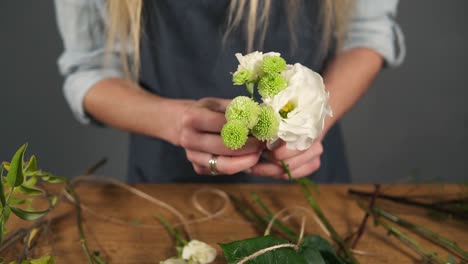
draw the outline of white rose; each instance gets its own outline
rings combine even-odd
[[[213,262],[216,257],[216,249],[205,243],[197,240],[192,240],[185,246],[184,247],[182,253],[182,258],[191,262],[191,263],[202,264],[207,264]]]
[[[256,51],[245,55],[243,55],[240,53],[236,53],[235,55],[239,62],[239,64],[237,70],[234,74],[234,75],[239,72],[245,70],[252,72],[253,79],[256,80],[258,79],[262,72],[261,68],[262,62],[265,57],[272,56],[280,56],[280,53],[273,52],[269,52],[264,54],[261,52]]]
[[[274,109],[281,121],[279,126],[278,137],[287,143],[287,149],[305,150],[310,147],[311,143],[316,139],[323,129],[326,115],[332,116],[332,111],[328,102],[329,95],[325,88],[322,77],[317,73],[298,63],[292,65],[288,65],[287,69],[282,73],[289,85],[286,88],[271,99],[265,99],[265,103],[269,105]]]
[[[185,260],[177,258],[171,258],[164,261],[161,261],[160,264],[187,264],[187,262]]]

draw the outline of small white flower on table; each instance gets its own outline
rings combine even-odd
[[[160,264],[187,264],[187,262],[185,260],[177,258],[171,258],[164,261],[161,261]]]
[[[216,257],[216,249],[209,245],[203,242],[196,240],[191,240],[188,244],[184,246],[182,253],[182,258],[190,263],[197,264],[206,264],[210,263],[214,261]]]

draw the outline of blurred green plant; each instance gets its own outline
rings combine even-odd
[[[48,196],[39,186],[39,182],[58,183],[62,183],[66,182],[66,178],[56,176],[48,172],[37,169],[37,161],[36,156],[32,155],[26,163],[24,159],[27,144],[23,144],[16,152],[13,156],[10,162],[4,162],[0,164],[0,247],[3,243],[3,239],[7,231],[5,227],[10,217],[11,213],[24,220],[28,221],[32,221],[40,218],[47,214],[55,205],[57,201],[57,197],[52,195]],[[44,256],[38,259],[21,260],[21,264],[46,264],[55,263],[53,256]],[[40,210],[33,208],[33,199],[37,197],[45,197],[50,200],[48,208]],[[0,263],[3,263],[4,259],[0,259]],[[24,210],[24,205],[28,206]]]

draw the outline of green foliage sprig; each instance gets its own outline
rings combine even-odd
[[[33,155],[26,163],[24,159],[27,144],[23,144],[16,152],[13,156],[10,162],[4,162],[0,164],[0,245],[2,245],[4,236],[8,231],[4,228],[10,217],[11,213],[24,220],[31,221],[41,218],[45,215],[54,207],[57,200],[57,196],[49,196],[50,203],[48,208],[41,210],[33,209],[32,202],[35,197],[44,196],[45,192],[38,187],[38,182],[59,183],[64,183],[66,178],[56,176],[50,173],[42,171],[37,168],[37,158]],[[35,259],[23,260],[22,263],[54,263],[53,257],[49,256],[45,256],[39,259]],[[26,210],[18,207],[25,204],[30,207]],[[4,261],[0,259],[0,264]]]

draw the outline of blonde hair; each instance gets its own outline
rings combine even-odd
[[[142,30],[141,19],[142,14],[143,0],[107,0],[108,19],[107,28],[107,39],[106,52],[110,53],[118,39],[121,43],[120,48],[120,57],[124,71],[133,79],[137,78],[140,70],[140,38]],[[269,22],[269,15],[273,0],[231,0],[227,21],[227,29],[224,36],[225,41],[229,34],[239,26],[246,13],[248,14],[245,25],[245,29],[247,37],[247,52],[253,51],[254,43],[258,43],[262,47]],[[322,52],[327,52],[332,40],[337,41],[335,46],[338,50],[343,40],[347,28],[347,24],[354,0],[321,0],[321,19],[323,30]],[[288,26],[291,33],[291,41],[294,45],[296,41],[296,37],[293,33],[295,22],[295,15],[300,7],[301,0],[284,0],[288,2],[287,10],[288,12]],[[127,49],[129,44],[132,49],[132,55],[130,59],[127,55]],[[260,33],[256,30],[260,27]],[[259,37],[256,39],[257,33],[259,33]]]

